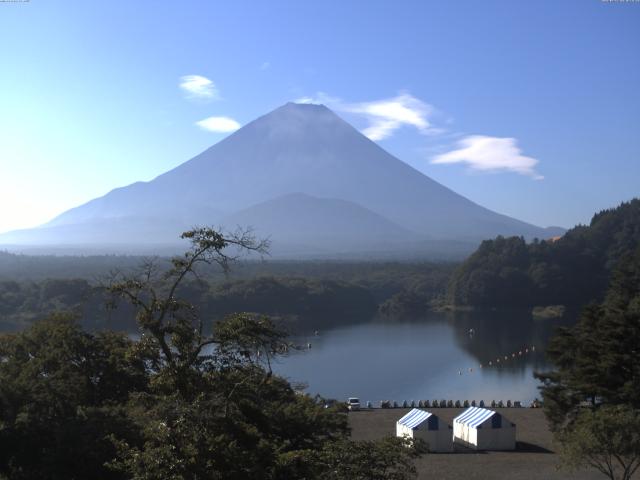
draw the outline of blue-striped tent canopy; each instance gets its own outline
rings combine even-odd
[[[410,412],[409,412],[401,418],[396,422],[414,430],[416,428],[434,414],[433,413],[413,408]]]
[[[476,428],[497,413],[487,409],[476,407],[470,407],[461,414],[454,418],[454,422],[457,422],[468,426],[472,428]]]

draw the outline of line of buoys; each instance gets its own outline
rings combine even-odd
[[[531,352],[535,352],[535,346],[531,346],[530,348],[527,347],[522,350],[515,352],[511,353],[511,355],[506,355],[496,358],[495,361],[489,360],[486,366],[489,367],[498,366],[501,362],[506,362],[517,357]],[[458,374],[459,376],[463,375],[464,369],[459,369]],[[468,373],[473,373],[473,367],[468,367]],[[480,369],[484,368],[482,363],[478,365],[479,370]]]

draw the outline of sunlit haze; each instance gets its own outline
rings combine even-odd
[[[555,2],[292,2],[126,2],[34,2],[0,3],[0,38],[3,48],[0,84],[0,232],[38,225],[69,209],[131,182],[149,180],[191,158],[241,126],[289,101],[323,103],[400,159],[453,190],[490,209],[542,226],[587,223],[593,213],[636,195],[640,173],[640,96],[636,90],[640,80],[640,7],[622,2],[577,1]]]

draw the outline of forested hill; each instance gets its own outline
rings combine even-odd
[[[606,288],[611,271],[625,254],[633,252],[640,244],[640,199],[634,199],[613,209],[601,211],[595,215],[588,226],[577,226],[555,241],[535,241],[527,244],[522,237],[498,238],[482,242],[480,246],[453,274],[448,288],[447,299],[450,304],[483,307],[507,306],[511,307],[561,304],[571,306],[579,306],[592,301],[601,300]]]
[[[197,308],[201,316],[210,320],[238,311],[249,311],[272,315],[287,320],[291,329],[322,329],[335,324],[368,320],[382,303],[384,312],[395,313],[394,305],[411,298],[410,306],[417,305],[417,313],[423,313],[432,299],[443,298],[454,264],[414,263],[282,262],[235,262],[228,277],[212,268],[201,268],[198,281],[186,282],[178,293]],[[124,308],[106,309],[108,299],[101,294],[98,285],[110,282],[109,272],[120,271],[129,274],[139,271],[143,258],[118,256],[72,257],[11,255],[0,251],[0,331],[20,330],[56,311],[70,311],[76,313],[83,327],[91,330],[107,328],[119,330],[135,329],[130,311]],[[165,272],[170,259],[158,258],[156,265]]]

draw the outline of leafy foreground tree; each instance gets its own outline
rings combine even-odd
[[[416,473],[412,459],[427,451],[426,444],[419,442],[415,443],[407,438],[399,439],[392,437],[388,437],[380,441],[371,441],[353,442],[345,440],[329,443],[308,463],[315,468],[316,477],[331,480],[342,480],[346,479],[361,480],[403,480]]]
[[[544,383],[542,390],[545,412],[558,439],[563,445],[564,457],[570,468],[585,465],[593,466],[612,479],[630,479],[640,463],[640,249],[634,255],[624,258],[613,276],[610,288],[602,305],[586,307],[579,322],[572,329],[561,329],[551,342],[547,352],[557,370],[537,375]]]
[[[245,233],[226,238],[211,229],[198,229],[182,235],[192,241],[192,248],[183,256],[174,259],[170,270],[162,272],[150,261],[135,276],[116,275],[106,288],[115,296],[129,301],[134,307],[142,335],[138,342],[113,333],[92,335],[83,331],[70,318],[56,316],[23,332],[0,338],[0,473],[12,479],[244,479],[389,478],[403,480],[415,475],[412,459],[419,451],[408,441],[392,438],[379,442],[349,442],[346,415],[324,407],[322,399],[296,393],[286,380],[272,373],[271,363],[290,348],[283,333],[267,318],[237,313],[209,328],[192,306],[176,297],[181,281],[196,273],[196,265],[215,262],[225,270],[232,259],[226,252],[229,247],[260,252],[266,247]]]
[[[22,333],[0,336],[0,474],[12,479],[120,478],[121,476],[103,467],[104,460],[115,457],[116,448],[107,437],[111,435],[133,442],[139,441],[140,436],[129,420],[126,407],[130,392],[142,392],[148,389],[149,377],[143,358],[135,344],[122,335],[106,332],[94,336],[82,331],[68,315],[53,315],[48,319],[36,324]]]
[[[598,470],[611,479],[619,478],[625,480],[630,480],[640,465],[640,411],[624,406],[603,406],[596,410],[586,409],[579,413],[573,426],[562,433],[559,437],[563,444],[562,457],[569,467],[579,468],[585,465],[591,466]]]

